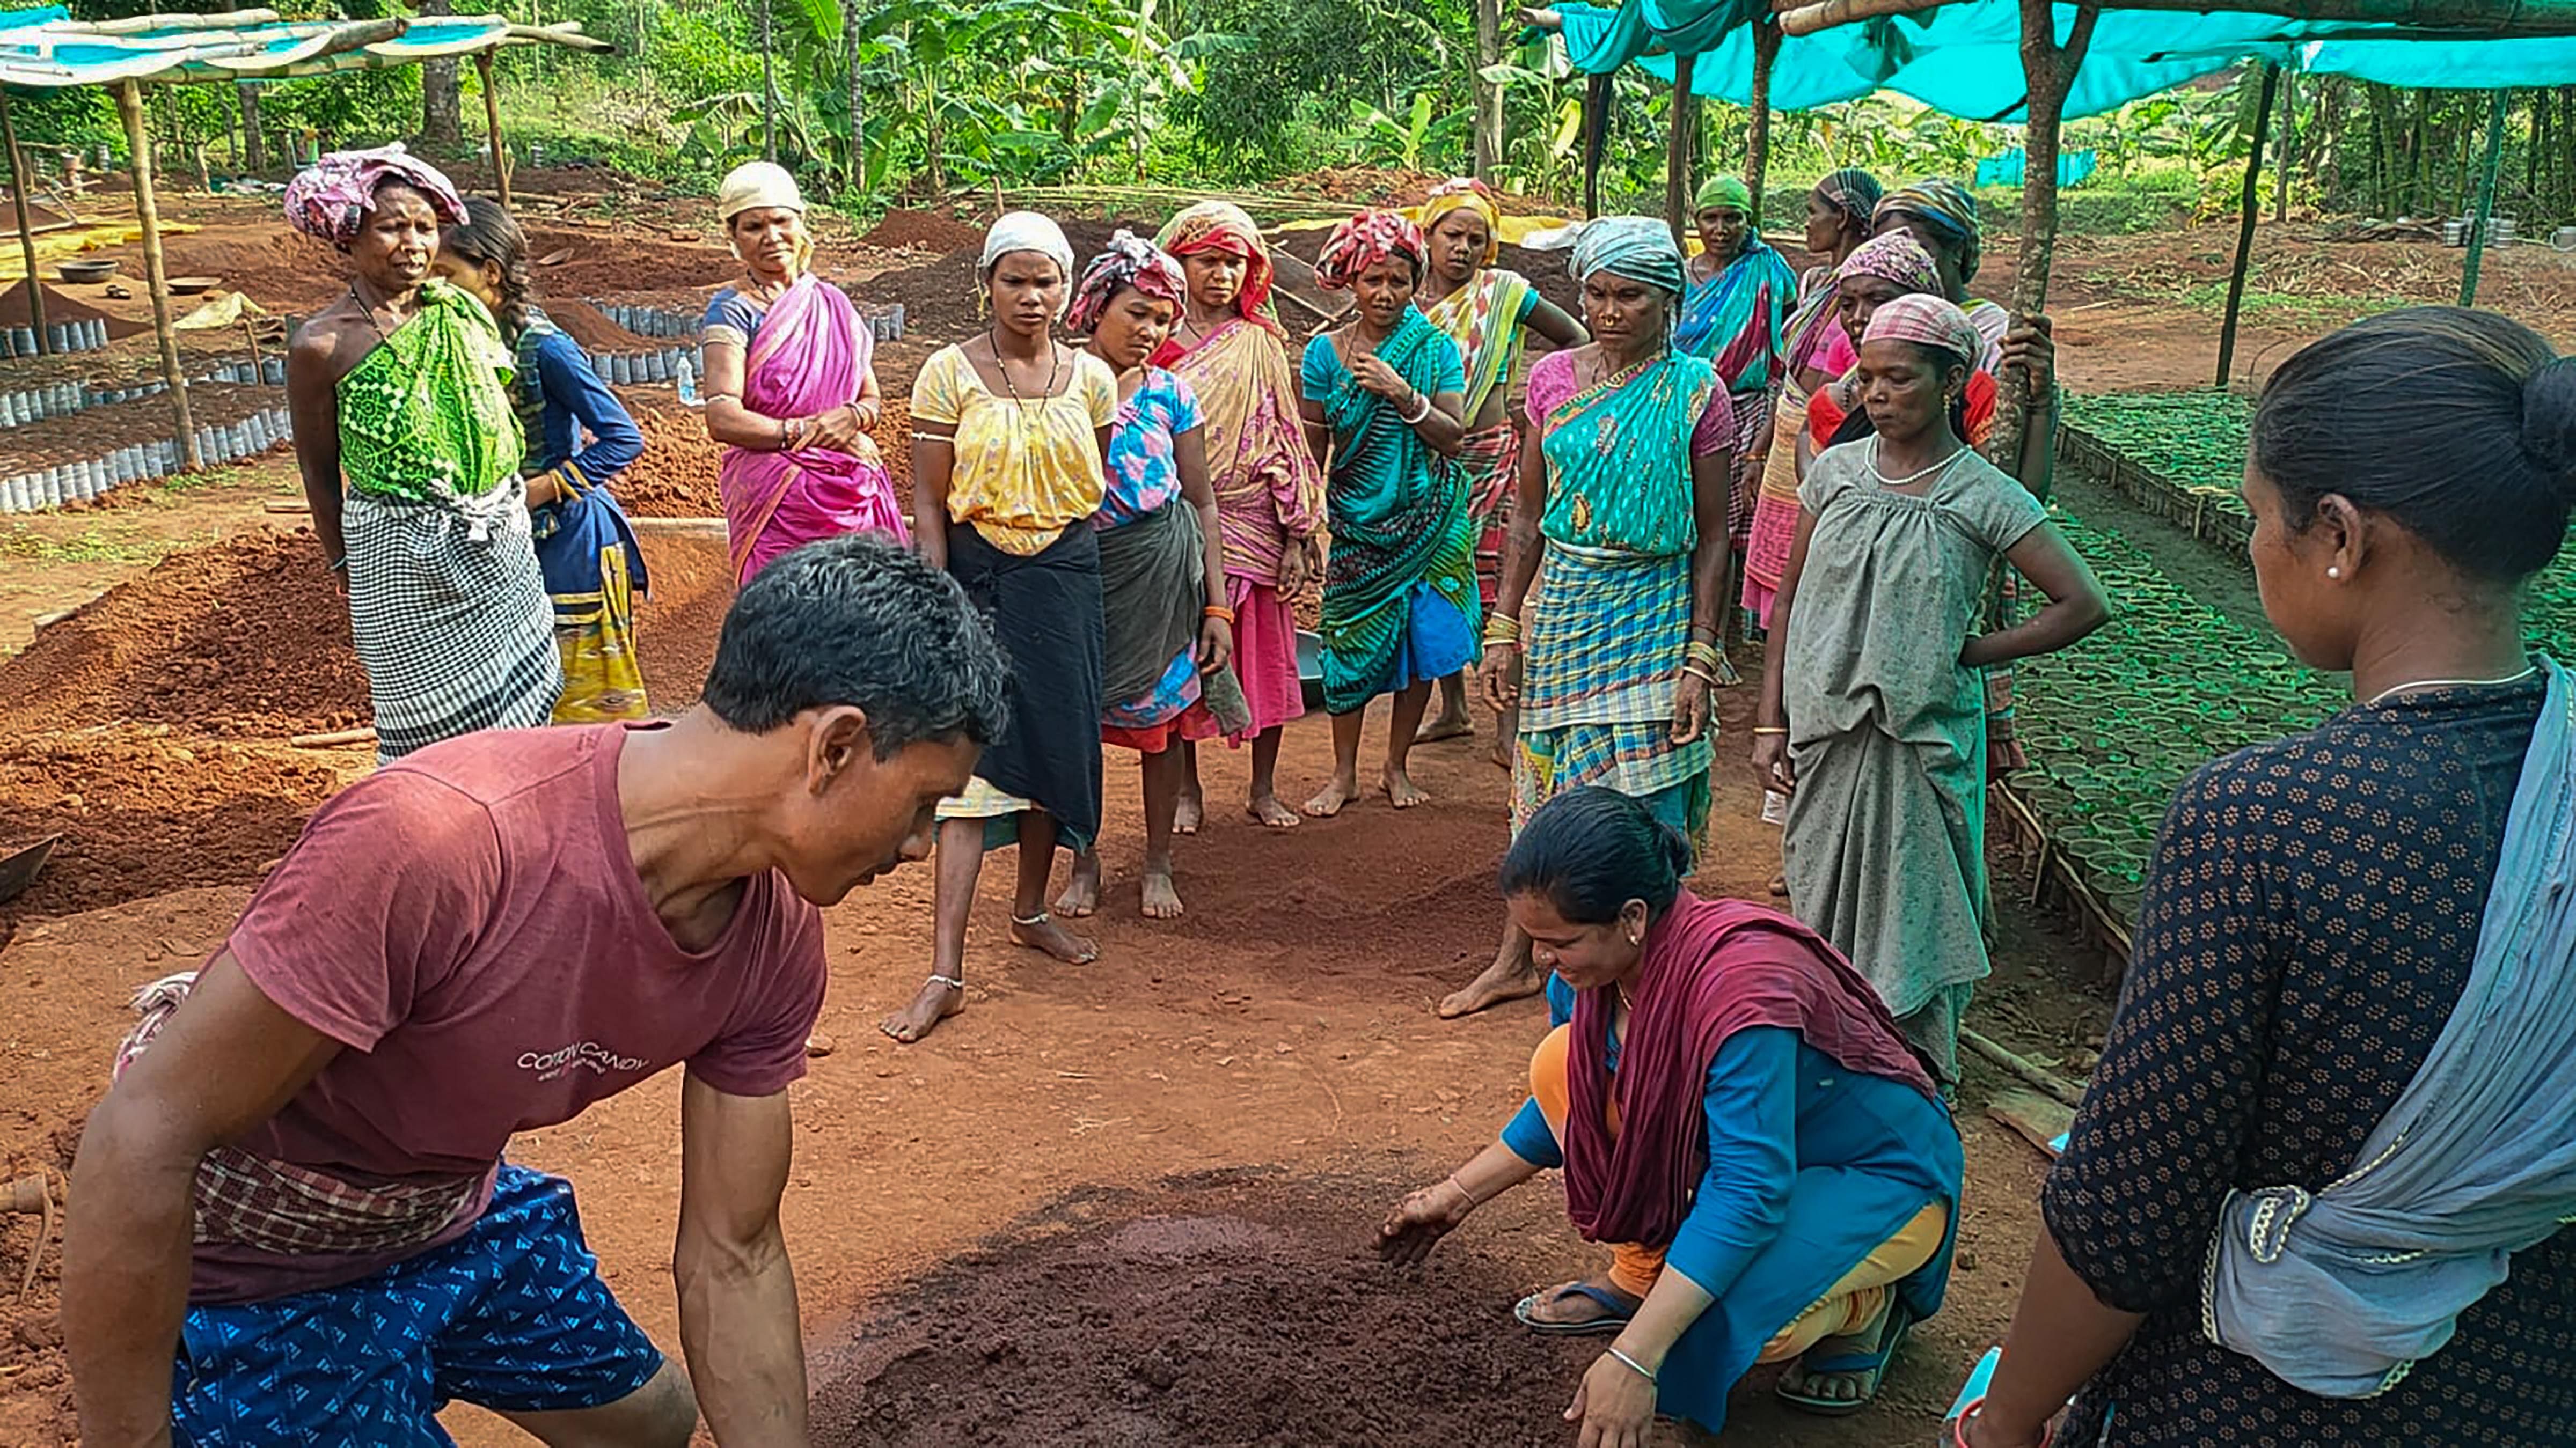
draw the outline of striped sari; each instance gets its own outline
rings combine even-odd
[[[1464,418],[1471,426],[1497,392],[1506,393],[1526,340],[1524,321],[1539,299],[1536,289],[1517,272],[1489,266],[1468,283],[1422,311],[1457,344],[1465,365]],[[1470,519],[1476,530],[1475,567],[1481,605],[1490,610],[1496,602],[1519,459],[1519,430],[1507,414],[1490,427],[1467,433],[1455,464],[1465,479]]]
[[[1691,458],[1724,439],[1702,424],[1721,393],[1713,367],[1687,355],[1666,354],[1570,395],[1571,354],[1556,354],[1532,372],[1531,403],[1549,478],[1539,577],[1523,610],[1525,662],[1512,798],[1515,832],[1545,802],[1566,789],[1596,783],[1636,798],[1698,846],[1704,841],[1714,730],[1685,746],[1671,743],[1670,724],[1692,616],[1691,575],[1698,534],[1692,505]]]

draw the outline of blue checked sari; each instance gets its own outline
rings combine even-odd
[[[1598,784],[1632,796],[1699,847],[1704,837],[1714,730],[1678,747],[1669,739],[1673,705],[1689,635],[1692,556],[1698,542],[1691,481],[1692,432],[1720,383],[1709,362],[1668,352],[1571,396],[1539,421],[1549,489],[1538,578],[1524,610],[1525,661],[1513,800],[1514,829],[1563,789]]]

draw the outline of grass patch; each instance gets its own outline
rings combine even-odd
[[[213,539],[213,533],[166,539],[139,539],[115,536],[93,525],[72,537],[54,537],[22,523],[0,532],[0,554],[42,564],[81,564],[104,563],[151,565],[173,551]]]

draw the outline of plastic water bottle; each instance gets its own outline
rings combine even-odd
[[[683,354],[676,366],[676,391],[678,399],[683,405],[694,407],[703,405],[698,392],[695,367],[687,356]]]

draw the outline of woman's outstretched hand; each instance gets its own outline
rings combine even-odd
[[[1645,1448],[1647,1434],[1652,1425],[1658,1396],[1655,1382],[1607,1353],[1601,1354],[1587,1371],[1563,1417],[1580,1426],[1577,1448]]]
[[[1476,1205],[1452,1179],[1414,1192],[1400,1201],[1379,1229],[1376,1246],[1381,1257],[1392,1264],[1410,1266],[1425,1260],[1438,1240],[1461,1223]]]

